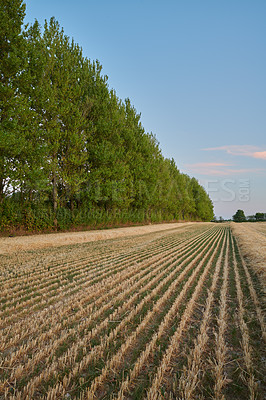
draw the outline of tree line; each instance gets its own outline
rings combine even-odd
[[[266,221],[266,213],[260,212],[255,213],[254,215],[246,216],[244,212],[244,211],[239,209],[233,216],[233,221],[236,222],[259,222]]]
[[[129,99],[121,100],[113,89],[109,89],[107,76],[102,74],[102,67],[99,61],[92,61],[83,56],[82,48],[67,36],[54,17],[42,27],[37,20],[32,25],[24,26],[25,6],[22,0],[2,0],[0,7],[0,44],[1,48],[0,75],[0,228],[6,229],[12,226],[22,226],[28,229],[64,229],[71,226],[110,223],[156,221],[179,219],[209,221],[213,216],[213,205],[208,195],[196,179],[180,172],[173,159],[164,158],[155,135],[146,132],[140,121],[140,116]]]

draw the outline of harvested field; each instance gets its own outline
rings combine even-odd
[[[236,238],[241,249],[241,253],[247,261],[253,268],[259,276],[262,282],[262,284],[265,288],[266,280],[266,222],[258,222],[254,223],[231,223],[231,228]]]
[[[266,339],[263,315],[262,288],[255,272],[243,258],[236,240],[229,225],[203,223],[175,227],[169,224],[166,230],[54,248],[48,248],[1,256],[0,368],[0,399],[150,399],[263,399],[265,353],[263,353],[262,338]]]
[[[105,240],[117,238],[122,238],[128,236],[134,236],[167,230],[177,228],[183,228],[194,223],[198,225],[202,223],[188,222],[185,223],[157,224],[133,227],[119,228],[111,229],[76,232],[53,233],[49,234],[42,234],[30,236],[6,237],[0,238],[0,254],[8,254],[20,251],[36,250],[41,248],[54,247],[92,242],[101,240]]]

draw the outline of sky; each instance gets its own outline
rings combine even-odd
[[[84,56],[92,60],[99,60],[103,68],[103,74],[108,76],[109,87],[115,90],[120,99],[129,98],[141,117],[142,124],[147,132],[152,132],[159,141],[162,152],[165,157],[174,159],[180,171],[198,179],[213,200],[215,216],[229,219],[240,208],[248,215],[266,211],[266,0],[260,0],[140,0],[29,0],[25,0],[26,6],[25,23],[33,23],[36,18],[42,25],[45,19],[49,20],[53,16],[58,20],[65,33],[82,47]]]

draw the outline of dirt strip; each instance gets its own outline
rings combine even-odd
[[[49,247],[53,247],[76,244],[112,239],[129,236],[133,236],[179,228],[183,228],[189,225],[196,224],[205,224],[207,223],[193,222],[187,222],[185,223],[171,223],[148,225],[143,226],[119,228],[102,230],[75,232],[56,233],[14,237],[0,238],[0,254],[9,254],[20,251],[32,250]]]

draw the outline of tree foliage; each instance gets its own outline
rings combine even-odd
[[[261,212],[257,212],[257,213],[254,214],[256,215],[251,215],[247,216],[247,221],[250,222],[259,222],[266,221],[266,213]]]
[[[5,190],[9,184],[10,177],[14,175],[14,171],[16,168],[14,164],[14,155],[18,158],[23,146],[23,130],[25,123],[25,117],[27,106],[27,101],[21,94],[18,89],[20,85],[20,74],[25,66],[24,56],[25,48],[25,42],[22,31],[22,25],[25,14],[25,4],[20,0],[3,0],[0,4],[0,78],[0,175],[0,204],[4,199],[4,194]]]
[[[25,6],[21,0],[2,0],[0,7],[1,24],[0,29],[1,62],[0,103],[1,118],[0,133],[0,187],[1,227],[20,225],[31,229],[60,228],[76,225],[104,222],[134,222],[170,220],[175,219],[209,221],[213,216],[213,205],[208,195],[195,178],[180,173],[174,161],[164,158],[156,138],[153,134],[145,132],[140,120],[140,116],[128,98],[122,101],[108,85],[108,78],[102,75],[102,67],[98,61],[91,61],[83,56],[82,49],[67,37],[54,17],[42,27],[36,20],[33,25],[23,28]]]
[[[240,210],[237,210],[236,214],[233,215],[233,218],[234,222],[244,222],[246,221],[246,217],[245,216],[244,211],[239,209]]]
[[[257,212],[255,215],[255,220],[258,221],[265,221],[266,219],[266,214],[261,212]]]

